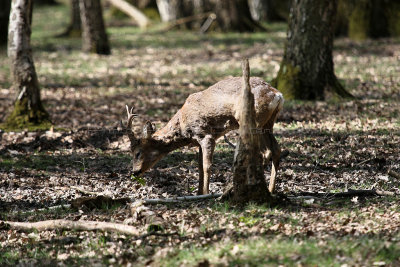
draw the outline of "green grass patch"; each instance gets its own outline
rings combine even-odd
[[[340,266],[345,263],[349,265],[371,265],[375,262],[385,262],[385,264],[394,264],[399,261],[400,253],[400,249],[395,242],[387,242],[380,240],[378,236],[368,237],[356,237],[332,238],[327,240],[284,238],[275,238],[268,236],[264,236],[241,241],[237,243],[231,241],[218,243],[202,247],[193,246],[177,251],[170,253],[168,257],[164,258],[160,262],[162,266],[177,266],[181,265],[190,266],[195,266],[200,263],[206,261],[216,265],[221,264],[225,266],[274,266],[278,265],[293,266],[303,265],[304,266]]]

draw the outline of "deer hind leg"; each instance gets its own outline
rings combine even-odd
[[[273,134],[271,132],[269,135],[269,139],[272,141],[270,143],[271,145],[269,149],[271,150],[272,164],[270,180],[269,186],[269,190],[272,194],[274,192],[275,188],[277,173],[279,167],[281,150],[279,145],[276,140]]]
[[[275,189],[275,188],[277,173],[279,166],[281,150],[280,147],[273,134],[271,125],[266,126],[268,127],[264,127],[264,131],[261,137],[261,151],[263,155],[264,161],[264,166],[269,163],[268,162],[272,157],[272,164],[270,180],[269,185],[269,190],[272,194]]]
[[[206,136],[198,143],[200,143],[199,154],[199,182],[198,195],[208,194],[209,192],[209,182],[211,174],[211,169],[213,156],[215,145],[215,140],[211,137],[213,136]]]

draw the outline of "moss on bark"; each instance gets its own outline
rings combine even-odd
[[[355,5],[350,14],[349,19],[349,23],[348,34],[351,39],[356,40],[364,40],[368,38],[370,29],[370,15],[371,11],[370,1],[366,0],[359,0]]]
[[[272,86],[278,89],[285,97],[286,100],[302,98],[299,94],[300,80],[299,74],[300,76],[300,67],[293,66],[293,65],[285,61],[282,61],[277,77],[271,82]]]
[[[40,130],[44,130],[49,129],[52,125],[49,115],[41,105],[38,109],[30,109],[28,105],[28,98],[23,98],[25,99],[15,101],[14,109],[11,114],[7,117],[5,122],[0,126],[5,130],[9,131],[14,130],[19,130],[28,129],[29,131]]]
[[[388,21],[388,30],[390,34],[390,36],[395,37],[399,37],[400,35],[400,3],[391,2],[386,8],[386,12]]]

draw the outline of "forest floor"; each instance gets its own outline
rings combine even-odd
[[[287,201],[276,207],[251,204],[241,208],[216,200],[170,205],[159,205],[135,207],[128,203],[101,203],[95,206],[75,205],[66,208],[46,209],[53,206],[74,203],[85,195],[82,191],[92,191],[116,199],[128,198],[132,201],[148,198],[167,198],[196,194],[198,181],[197,148],[186,148],[175,151],[167,156],[141,178],[130,176],[129,142],[120,127],[120,121],[125,122],[125,104],[133,106],[141,118],[134,124],[138,132],[145,120],[151,120],[161,128],[180,107],[188,95],[227,77],[240,75],[241,57],[249,57],[252,76],[259,76],[269,81],[276,75],[283,52],[286,25],[270,24],[268,33],[240,34],[200,34],[188,32],[143,32],[131,27],[108,27],[112,50],[112,56],[86,55],[80,52],[80,40],[53,37],[67,27],[68,10],[62,6],[37,8],[34,12],[32,46],[44,103],[55,125],[53,130],[38,132],[11,132],[0,130],[0,220],[30,222],[53,219],[87,220],[123,223],[137,227],[140,236],[131,236],[122,234],[80,231],[47,231],[26,233],[0,226],[0,265],[111,265],[194,266],[225,265],[372,266],[400,266],[400,196],[355,197],[351,198],[325,197]],[[334,55],[335,71],[340,80],[357,99],[321,102],[287,101],[275,127],[276,136],[285,153],[278,176],[277,192],[281,195],[295,196],[301,192],[344,192],[350,189],[378,189],[400,194],[400,180],[388,175],[388,169],[400,173],[400,39],[382,39],[356,43],[340,37],[335,43]],[[220,193],[232,180],[233,151],[222,139],[217,144],[211,181],[211,192]],[[10,65],[3,50],[0,54],[0,123],[11,110],[14,92],[9,88],[11,84]],[[228,136],[234,142],[235,132]]]

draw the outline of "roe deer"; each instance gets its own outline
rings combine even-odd
[[[155,132],[154,127],[148,120],[143,127],[143,136],[139,138],[135,136],[132,130],[132,119],[137,116],[126,106],[128,115],[128,134],[131,144],[131,150],[133,157],[133,175],[140,175],[149,169],[170,152],[178,148],[189,145],[199,146],[199,183],[198,194],[209,194],[209,183],[212,160],[215,146],[215,141],[226,133],[239,127],[237,110],[240,92],[242,87],[242,77],[235,77],[223,80],[203,91],[192,94],[188,97],[182,107],[163,128]],[[269,191],[273,193],[281,153],[280,148],[273,134],[273,126],[277,116],[283,105],[284,100],[282,94],[259,77],[251,77],[250,82],[251,90],[254,95],[257,127],[254,134],[261,134],[261,151],[266,162],[272,157],[272,164]]]

